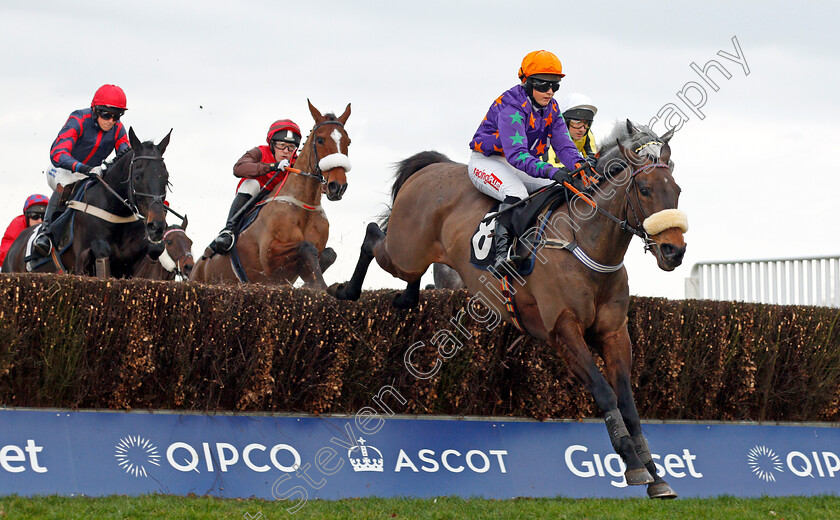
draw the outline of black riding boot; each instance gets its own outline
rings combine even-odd
[[[51,196],[46,210],[44,215],[43,224],[33,242],[33,252],[42,257],[47,257],[50,253],[53,247],[52,236],[50,226],[54,218],[55,213],[60,203],[62,194],[58,191],[54,191]]]
[[[496,221],[494,233],[495,237],[495,247],[494,274],[499,277],[504,276],[508,271],[512,272],[516,272],[518,262],[521,258],[512,247],[512,238],[514,234],[509,231],[510,223],[512,212],[508,212],[496,218]],[[509,208],[519,200],[508,197],[499,207],[500,212]]]
[[[223,254],[227,252],[232,248],[234,241],[233,230],[237,222],[234,217],[241,208],[251,200],[252,195],[245,193],[237,193],[230,209],[227,222],[225,227],[209,246],[216,254]]]

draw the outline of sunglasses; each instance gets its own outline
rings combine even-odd
[[[298,147],[297,145],[291,144],[282,144],[282,142],[276,141],[275,142],[274,146],[278,149],[282,151],[291,151],[291,152],[295,151]]]
[[[117,113],[102,110],[98,111],[98,117],[99,117],[105,120],[109,120],[113,119],[115,121],[119,121],[123,114],[124,113]]]
[[[531,78],[531,84],[534,90],[541,92],[546,92],[550,89],[555,92],[559,89],[560,81],[547,81],[535,78]]]
[[[33,220],[43,220],[44,216],[43,214],[39,213],[28,213],[25,215],[28,219]]]

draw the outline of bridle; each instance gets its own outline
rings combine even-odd
[[[185,278],[187,277],[181,268],[181,261],[188,258],[193,258],[191,251],[187,250],[177,257],[173,258],[169,255],[168,250],[164,244],[164,253],[174,265],[172,271]],[[164,242],[166,238],[170,233],[181,232],[186,236],[185,231],[179,227],[175,227],[166,231],[163,236]],[[163,268],[166,268],[165,264]]]
[[[315,160],[315,172],[313,173],[306,172],[302,170],[299,174],[300,175],[317,180],[320,184],[325,186],[328,182],[328,179],[323,175],[323,171],[321,167],[321,159],[319,156],[316,143],[316,139],[312,138],[311,143],[312,150]],[[312,130],[311,133],[315,133],[321,126],[328,125],[336,125],[344,129],[344,125],[340,121],[334,120],[327,120],[317,124]],[[349,168],[345,168],[345,170],[349,170]]]
[[[146,216],[141,213],[136,203],[136,196],[151,198],[150,206],[156,202],[162,204],[165,198],[165,194],[157,195],[140,192],[135,191],[133,179],[133,171],[135,163],[140,160],[157,161],[163,161],[163,156],[136,156],[131,150],[132,156],[128,170],[128,177],[126,181],[122,181],[122,183],[128,182],[128,197],[124,198],[106,182],[104,178],[100,176],[97,180],[127,208],[131,211],[134,216],[139,220],[146,221]]]

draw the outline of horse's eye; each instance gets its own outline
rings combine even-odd
[[[651,195],[651,192],[649,188],[645,187],[641,187],[640,190],[639,189],[641,195],[647,197]]]
[[[165,244],[167,245],[171,245],[173,243],[172,240],[165,240]]]
[[[323,145],[324,143],[324,139],[321,137],[316,137],[315,142],[319,145]]]

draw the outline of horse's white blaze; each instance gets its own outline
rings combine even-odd
[[[650,235],[656,235],[667,229],[674,228],[679,228],[685,234],[688,230],[687,217],[685,213],[678,209],[666,209],[653,214],[646,218],[643,223],[644,230]]]
[[[341,134],[338,130],[339,129],[334,129],[331,135],[336,144],[337,150],[341,151],[340,150],[340,146]]]

